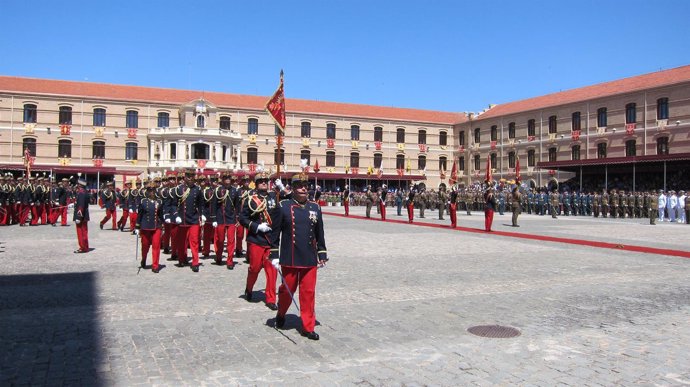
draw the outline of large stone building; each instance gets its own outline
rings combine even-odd
[[[483,180],[489,157],[495,179],[514,179],[517,159],[523,180],[540,187],[553,178],[560,180],[591,175],[628,173],[629,165],[644,171],[659,171],[663,168],[685,168],[690,154],[690,66],[677,68],[495,106],[480,113],[457,113],[287,99],[287,129],[279,155],[275,124],[263,109],[268,97],[14,77],[0,77],[0,169],[20,173],[25,168],[24,149],[30,150],[33,171],[58,176],[83,174],[93,187],[102,179],[121,181],[128,176],[162,173],[183,168],[196,168],[208,174],[229,170],[252,172],[259,164],[272,169],[280,159],[283,171],[296,172],[302,159],[308,159],[312,169],[319,167],[317,177],[327,190],[349,183],[357,187],[369,184],[405,185],[413,179],[434,187],[449,178],[454,161],[459,167],[460,183],[469,184]]]

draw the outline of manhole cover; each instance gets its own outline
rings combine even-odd
[[[468,332],[481,337],[496,338],[508,338],[515,337],[520,335],[520,331],[518,329],[510,327],[497,325],[482,325],[480,326],[475,326],[468,329]]]

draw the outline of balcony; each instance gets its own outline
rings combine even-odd
[[[167,127],[161,128],[158,127],[154,128],[150,128],[147,135],[155,137],[163,136],[167,139],[182,138],[188,138],[197,139],[201,136],[207,137],[212,137],[218,140],[235,140],[239,142],[242,140],[242,136],[238,132],[230,130],[225,130],[217,128],[208,128],[174,127]]]
[[[198,159],[174,160],[176,159],[161,159],[157,160],[149,160],[149,168],[172,169],[200,168],[203,164],[205,169],[230,170],[242,168],[233,161],[218,161]]]

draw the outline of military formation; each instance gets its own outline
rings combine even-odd
[[[16,178],[11,174],[0,175],[0,226],[18,225],[22,227],[29,226],[48,225],[57,226],[59,220],[61,226],[67,226],[68,205],[76,201],[77,188],[69,182],[67,178],[57,182],[43,176],[32,176],[28,178],[21,176]]]

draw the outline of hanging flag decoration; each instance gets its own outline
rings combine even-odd
[[[283,70],[281,70],[280,77],[280,83],[277,89],[269,100],[266,104],[265,109],[271,116],[274,120],[280,130],[280,135],[284,135],[285,131],[286,123],[286,114],[284,93],[284,89]]]

